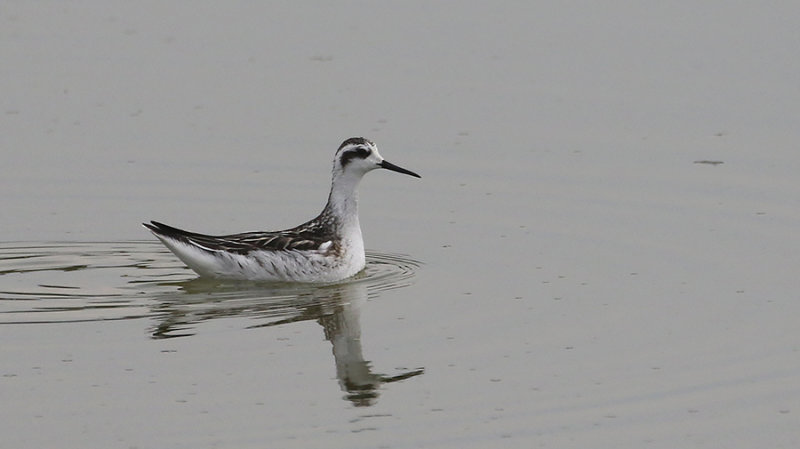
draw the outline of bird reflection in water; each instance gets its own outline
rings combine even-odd
[[[378,397],[378,390],[381,384],[393,382],[423,374],[423,368],[414,369],[392,376],[373,373],[369,361],[365,360],[362,353],[360,321],[360,310],[367,297],[365,285],[355,285],[341,290],[346,293],[341,299],[340,305],[334,313],[320,316],[317,321],[323,326],[325,333],[325,338],[332,343],[338,380],[342,389],[347,393],[346,397],[356,406],[371,406]],[[359,288],[364,291],[358,293]]]
[[[267,321],[247,328],[258,328],[285,325],[295,322],[315,320],[323,327],[326,340],[331,341],[337,377],[346,399],[356,406],[371,406],[377,401],[381,385],[414,377],[424,373],[424,368],[409,369],[394,375],[387,375],[374,372],[369,361],[364,359],[361,342],[360,313],[369,295],[367,282],[358,279],[342,284],[323,286],[288,285],[282,286],[271,286],[243,283],[227,283],[197,279],[176,283],[180,291],[160,300],[154,311],[159,323],[152,329],[152,337],[158,339],[179,337],[192,335],[194,326],[202,322],[216,318],[239,316]]]

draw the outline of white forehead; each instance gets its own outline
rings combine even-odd
[[[360,138],[352,138],[354,139],[349,139],[342,144],[339,149],[339,152],[343,152],[353,150],[357,150],[360,148],[364,148],[373,151],[377,151],[377,146],[373,142],[366,139]]]

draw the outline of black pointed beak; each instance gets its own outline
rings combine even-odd
[[[416,173],[393,164],[385,160],[384,160],[379,164],[382,168],[401,173],[406,174],[414,177],[421,178],[421,176]]]

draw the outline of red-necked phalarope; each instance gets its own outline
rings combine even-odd
[[[334,282],[353,276],[365,267],[365,251],[358,217],[357,186],[364,175],[371,170],[382,168],[421,178],[418,174],[390,163],[383,159],[374,143],[364,138],[358,137],[344,140],[333,159],[332,185],[326,206],[317,217],[296,227],[282,231],[252,232],[220,236],[212,236],[185,231],[155,221],[143,224],[189,267],[201,276],[232,279],[301,282]]]

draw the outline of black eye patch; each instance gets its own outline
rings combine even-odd
[[[364,159],[368,157],[371,153],[370,149],[363,147],[357,147],[356,149],[345,151],[341,158],[342,167],[346,166],[351,160],[355,158]]]

